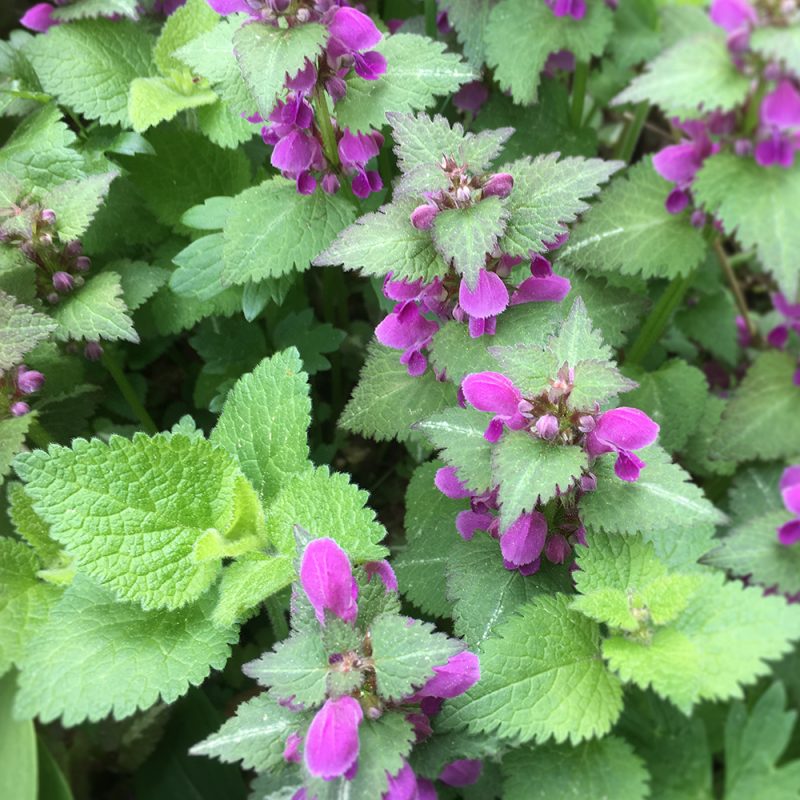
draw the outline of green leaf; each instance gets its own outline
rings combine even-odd
[[[456,469],[459,479],[475,494],[480,494],[492,488],[492,466],[491,461],[492,445],[483,437],[489,418],[486,414],[473,409],[456,407],[447,409],[417,424],[416,428],[424,433],[441,453],[441,458]]]
[[[631,375],[639,381],[639,387],[630,391],[625,402],[645,412],[660,425],[659,444],[670,452],[681,451],[699,425],[709,391],[706,376],[697,368],[689,365],[683,360],[676,359],[665,362],[657,371]]]
[[[578,410],[589,408],[596,402],[603,405],[615,398],[621,393],[633,390],[637,384],[622,375],[617,368],[605,362],[594,359],[578,362],[575,368],[574,377],[574,387],[568,398],[568,407]]]
[[[84,19],[96,17],[111,17],[118,15],[135,19],[137,15],[137,5],[136,0],[76,0],[68,6],[57,6],[52,13],[52,18],[64,22],[79,19]]]
[[[781,61],[789,71],[800,75],[800,32],[796,26],[791,25],[786,27],[759,27],[753,31],[749,43],[750,48],[770,61]]]
[[[773,276],[784,293],[790,298],[797,297],[800,279],[794,256],[800,246],[800,231],[790,210],[800,202],[800,164],[790,169],[778,167],[765,168],[758,165],[754,159],[740,158],[730,153],[721,153],[706,160],[693,183],[692,190],[697,201],[722,222],[726,230],[735,232],[735,237],[744,250],[755,248],[762,267]]]
[[[283,92],[286,75],[293,78],[309,58],[313,63],[327,41],[328,35],[327,29],[322,24],[310,23],[287,28],[281,28],[252,21],[248,24],[242,25],[233,37],[234,51],[244,79],[260,113],[266,119],[274,107],[277,96]]]
[[[251,616],[254,610],[261,602],[291,584],[296,575],[292,560],[284,556],[273,556],[258,552],[246,554],[231,564],[223,568],[222,576],[219,586],[219,600],[211,619],[217,626],[228,627]]]
[[[32,500],[26,493],[21,483],[15,482],[8,485],[8,515],[17,533],[21,537],[31,546],[42,563],[46,566],[50,566],[60,558],[61,548],[50,536],[49,527],[33,509]]]
[[[174,81],[160,77],[148,77],[146,78],[137,78],[131,83],[128,106],[128,113],[133,129],[138,132],[142,132],[164,121],[171,120],[182,111],[216,103],[218,98],[212,90],[193,87],[190,92],[183,91]]]
[[[224,264],[222,276],[225,283],[241,284],[286,274],[293,269],[303,272],[355,217],[353,206],[341,197],[320,191],[310,195],[302,195],[297,192],[294,183],[281,178],[273,178],[235,197],[224,227]]]
[[[76,567],[111,589],[121,599],[141,603],[144,609],[178,608],[199,598],[211,585],[219,574],[221,554],[207,560],[203,557],[211,539],[235,548],[237,535],[259,533],[258,508],[253,491],[227,453],[204,439],[163,433],[151,438],[137,433],[131,440],[113,435],[107,444],[100,440],[75,440],[71,449],[54,445],[47,451],[37,451],[18,457],[15,466],[37,513],[51,526],[51,533],[75,559]]]
[[[652,169],[652,161],[648,157],[634,165],[622,176],[616,178],[573,231],[570,241],[562,248],[559,258],[571,265],[589,270],[613,271],[626,275],[640,274],[644,277],[675,277],[688,274],[701,262],[706,252],[706,244],[701,231],[690,224],[688,211],[675,215],[667,212],[664,202],[672,186]]]
[[[8,370],[20,363],[24,355],[34,348],[52,333],[56,325],[49,317],[24,304],[17,303],[15,297],[0,291],[0,372]]]
[[[45,583],[36,577],[42,565],[33,550],[21,542],[3,536],[0,540],[0,674],[5,673],[13,664],[18,664],[27,643],[36,636],[59,597],[60,592],[55,586]]]
[[[731,705],[725,727],[725,800],[747,800],[751,798],[772,798],[776,800],[791,800],[800,794],[800,759],[777,766],[790,742],[797,718],[797,710],[785,710],[787,699],[785,687],[777,681],[762,695],[749,712],[744,703],[738,702]]]
[[[72,339],[81,340],[122,340],[138,342],[139,338],[135,330],[122,295],[121,277],[113,272],[103,272],[92,277],[79,289],[62,300],[53,313],[53,318],[58,326],[55,332],[55,337],[63,342]]]
[[[114,171],[90,176],[81,180],[72,180],[56,186],[41,195],[41,205],[54,211],[56,215],[56,229],[63,240],[77,239],[87,230],[97,211],[107,195],[112,181],[118,176],[119,172]]]
[[[281,554],[293,559],[298,555],[293,528],[298,525],[309,533],[312,538],[329,537],[335,540],[355,562],[383,559],[386,555],[386,549],[378,544],[386,534],[384,527],[376,521],[374,512],[366,506],[368,494],[348,481],[348,476],[340,473],[331,473],[327,467],[318,467],[292,476],[270,506],[266,526],[269,540]]]
[[[475,78],[475,73],[457,54],[445,52],[445,44],[416,34],[400,33],[384,38],[374,49],[383,54],[387,62],[387,71],[375,81],[365,81],[352,72],[347,81],[347,93],[336,105],[336,118],[339,126],[367,132],[371,128],[379,129],[386,124],[386,112],[407,113],[431,107],[436,96],[452,94],[462,84]]]
[[[593,327],[585,305],[581,298],[576,298],[571,307],[568,315],[560,327],[557,334],[549,339],[548,348],[554,355],[556,364],[560,366],[565,362],[570,365],[576,365],[585,360],[594,360],[611,361],[612,353],[610,349],[604,342],[601,333]]]
[[[382,614],[375,619],[370,627],[370,631],[378,694],[387,701],[397,701],[413,693],[413,689],[423,686],[435,674],[433,667],[445,665],[450,658],[463,650],[463,644],[441,633],[437,633],[433,624],[416,620],[410,625],[407,617],[396,614]]]
[[[235,716],[227,720],[217,732],[191,748],[190,754],[214,757],[226,763],[242,762],[243,768],[264,772],[274,770],[284,764],[283,752],[288,735],[303,728],[307,718],[276,703],[266,692],[238,706]]]
[[[644,764],[626,741],[615,736],[609,736],[602,739],[582,743],[576,747],[550,744],[531,749],[525,748],[510,752],[503,760],[503,797],[507,800],[548,800],[555,797],[613,798],[617,800],[645,800],[649,795],[649,776]]]
[[[122,259],[110,263],[107,268],[120,276],[125,304],[131,310],[138,309],[143,305],[166,283],[170,276],[169,270],[140,261],[132,261],[128,259]]]
[[[740,462],[755,459],[791,458],[797,454],[800,437],[800,417],[797,413],[797,404],[800,399],[800,389],[792,382],[796,367],[795,359],[788,353],[772,350],[758,354],[725,410],[712,447],[712,455],[717,458],[734,460]]]
[[[571,607],[611,627],[634,633],[647,624],[663,625],[670,622],[685,609],[698,584],[699,578],[695,575],[672,574],[658,557],[652,544],[644,541],[640,535],[629,537],[592,531],[589,538],[589,548],[579,548],[577,562],[580,568],[575,574],[576,587],[582,596],[575,598]]]
[[[459,540],[454,520],[458,512],[468,508],[466,501],[447,498],[434,485],[435,472],[442,462],[431,462],[420,465],[415,471],[408,486],[405,501],[405,525],[406,541],[394,557],[392,563],[404,596],[425,613],[439,617],[449,617],[453,609],[452,604],[445,595],[445,572],[450,552]]]
[[[36,411],[19,417],[12,417],[0,420],[0,486],[10,471],[11,465],[16,455],[21,451],[31,424],[34,420]]]
[[[730,292],[718,285],[713,293],[696,298],[696,302],[678,309],[674,318],[675,325],[688,337],[695,341],[715,357],[732,366],[738,362],[740,350],[737,340],[736,317],[738,312]]]
[[[447,567],[447,594],[452,603],[451,611],[455,622],[455,631],[474,649],[483,644],[496,628],[510,618],[519,607],[541,594],[550,594],[556,591],[572,591],[571,581],[565,568],[544,562],[541,569],[531,576],[524,576],[517,570],[508,570],[504,566],[497,542],[490,537],[484,536],[467,542],[455,540],[448,548]]]
[[[435,247],[447,263],[452,263],[454,268],[473,289],[477,283],[479,272],[486,262],[486,256],[496,248],[498,239],[504,232],[508,215],[503,202],[497,197],[488,197],[473,205],[463,209],[448,209],[440,212],[435,218],[432,233]]]
[[[210,437],[211,442],[229,451],[237,460],[243,472],[266,501],[272,500],[294,475],[308,468],[307,430],[310,424],[311,407],[308,380],[296,349],[291,348],[262,361],[251,373],[241,377],[228,396],[221,415]]]
[[[588,528],[601,529],[611,533],[653,532],[672,529],[676,536],[678,529],[720,524],[725,521],[725,516],[707,500],[698,486],[690,481],[690,476],[679,466],[673,463],[664,451],[655,445],[637,452],[647,465],[642,471],[638,480],[634,482],[623,481],[614,475],[613,466],[616,456],[612,454],[602,456],[593,463],[592,471],[597,476],[597,490],[583,496],[580,501],[581,519]]]
[[[791,649],[790,641],[800,638],[800,608],[786,604],[783,597],[764,597],[761,589],[747,589],[739,582],[727,583],[720,573],[706,573],[684,611],[670,624],[655,630],[650,641],[642,642],[621,636],[613,636],[604,642],[603,655],[624,680],[634,682],[643,688],[651,686],[656,693],[670,700],[685,713],[689,713],[694,705],[703,700],[719,700],[741,696],[741,685],[750,683],[769,672],[768,660],[776,660]]]
[[[506,430],[495,447],[493,463],[493,483],[500,486],[499,494],[501,529],[505,530],[523,513],[532,511],[538,502],[544,504],[557,495],[557,491],[565,493],[588,467],[588,458],[582,447],[554,444],[535,437],[525,431]]]
[[[399,441],[408,441],[412,436],[411,426],[456,403],[456,391],[452,384],[437,380],[430,369],[420,377],[410,377],[404,364],[400,364],[400,353],[381,346],[374,342],[369,345],[367,359],[358,382],[338,424],[346,430],[381,441],[395,438]]]
[[[163,125],[148,134],[148,141],[154,146],[157,155],[141,155],[134,158],[122,158],[135,186],[153,213],[166,225],[175,226],[187,210],[209,197],[235,195],[251,184],[251,168],[247,156],[241,150],[226,150],[212,144],[201,134],[172,125]]]
[[[90,119],[96,119],[105,124],[128,126],[128,87],[135,78],[147,76],[151,69],[151,52],[154,41],[146,29],[129,20],[79,20],[66,25],[53,26],[45,35],[37,37],[26,50],[45,91],[58,98],[59,102]]]
[[[175,51],[192,40],[216,27],[219,17],[204,0],[188,0],[185,4],[175,10],[168,16],[153,50],[153,61],[163,76],[169,76],[171,72],[185,69],[184,64],[173,55]]]
[[[331,363],[323,354],[337,352],[347,333],[328,323],[321,323],[315,317],[312,309],[308,308],[298,313],[290,312],[277,325],[271,334],[276,347],[281,348],[294,345],[299,352],[304,369],[311,375],[331,368]]]
[[[569,609],[569,596],[557,595],[539,597],[519,609],[517,614],[496,630],[497,638],[488,639],[481,648],[481,680],[464,695],[449,703],[442,712],[441,725],[447,731],[465,726],[473,733],[497,733],[500,737],[518,742],[534,741],[542,743],[553,737],[557,743],[569,739],[572,744],[607,733],[622,709],[622,690],[618,679],[607,671],[600,657],[599,628],[595,623]]]
[[[657,106],[668,116],[676,116],[683,119],[696,116],[700,107],[706,112],[718,109],[724,111],[732,110],[744,102],[750,90],[750,79],[739,70],[730,56],[724,30],[716,30],[685,38],[663,52],[646,67],[645,71],[614,99],[614,104],[648,102]]]
[[[169,286],[176,294],[204,301],[212,300],[226,290],[222,283],[224,236],[220,233],[213,233],[195,240],[173,257],[173,261],[178,267],[170,276]]]
[[[586,61],[602,53],[613,29],[613,14],[602,4],[588,4],[585,18],[576,21],[569,16],[556,17],[547,5],[526,0],[503,0],[492,9],[485,32],[486,59],[489,66],[494,68],[496,79],[503,90],[510,91],[515,102],[521,104],[533,104],[536,100],[540,76],[549,54],[564,49],[572,51],[577,61]]]
[[[254,136],[257,130],[252,123],[237,114],[225,102],[217,102],[212,104],[200,107],[197,111],[197,118],[200,129],[207,138],[215,144],[223,148],[233,149],[246,142]]]
[[[442,0],[441,9],[447,12],[448,22],[455,29],[458,40],[462,45],[464,54],[471,65],[477,68],[481,67],[485,60],[485,50],[484,33],[492,6],[491,0]]]
[[[294,703],[310,707],[321,705],[326,698],[327,678],[330,668],[328,657],[318,631],[314,630],[309,632],[296,632],[274,646],[273,651],[265,653],[258,659],[245,665],[244,672],[263,686],[270,687],[269,694],[276,702],[290,700]]]
[[[376,212],[362,216],[352,225],[341,232],[331,245],[313,260],[314,265],[342,264],[346,270],[360,270],[363,275],[382,277],[392,270],[394,279],[412,281],[420,278],[426,283],[445,275],[449,268],[435,248],[429,231],[416,229],[410,222],[410,214],[417,205],[417,201],[403,201],[383,206]]]
[[[581,199],[598,193],[600,185],[622,166],[621,162],[570,157],[559,160],[557,153],[529,158],[524,158],[503,167],[514,176],[514,188],[507,201],[506,207],[510,213],[505,234],[500,243],[500,249],[511,255],[529,257],[529,250],[540,253],[546,250],[546,243],[553,241],[566,230],[564,223],[572,222],[590,206]],[[544,6],[547,13],[552,13]]]
[[[194,206],[185,212],[180,220],[183,225],[200,230],[209,231],[221,231],[233,208],[233,197],[208,197],[200,204]]]
[[[164,611],[146,612],[139,607],[118,602],[113,595],[79,574],[53,609],[47,622],[24,653],[15,712],[22,717],[37,715],[43,723],[60,716],[65,726],[75,725],[85,720],[96,721],[111,713],[118,720],[161,701],[170,703],[206,678],[211,669],[221,669],[228,658],[231,646],[238,638],[236,630],[215,628],[208,620],[215,598],[210,595],[176,613]]]
[[[37,774],[36,732],[32,721],[15,721],[12,716],[12,708],[15,690],[14,674],[8,674],[0,680],[0,791],[3,797],[13,798],[17,800],[36,800],[39,796]]]

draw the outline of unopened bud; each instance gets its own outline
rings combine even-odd
[[[578,429],[582,432],[587,433],[593,431],[596,425],[596,422],[593,416],[589,415],[582,415],[578,421]]]
[[[60,300],[59,294],[55,292],[50,292],[46,297],[47,302],[52,305],[58,304]]]
[[[12,416],[17,417],[23,416],[30,412],[30,406],[24,402],[20,401],[12,404],[10,408],[10,412]]]
[[[98,361],[101,357],[103,353],[103,349],[99,342],[91,341],[86,343],[84,350],[84,354],[87,359],[91,361]]]
[[[559,423],[557,418],[553,415],[548,414],[540,417],[535,424],[536,433],[543,439],[547,440],[551,440],[555,438],[559,431]]]
[[[67,244],[66,249],[66,253],[71,256],[80,256],[82,252],[82,243],[78,240],[72,240]]]
[[[596,490],[597,486],[597,481],[596,476],[592,473],[582,474],[579,481],[581,490],[585,492],[591,492]]]
[[[52,283],[57,292],[64,293],[71,291],[74,286],[74,282],[72,277],[69,273],[62,271],[58,271],[52,275]]]
[[[469,186],[460,186],[456,189],[455,196],[457,202],[462,203],[468,203],[471,199],[471,192]]]
[[[91,266],[91,261],[88,257],[84,256],[79,256],[75,262],[75,268],[80,272],[86,272],[90,270]]]
[[[16,381],[19,391],[23,394],[30,394],[39,391],[43,386],[45,379],[44,375],[40,372],[36,370],[31,370],[21,365],[17,371]]]
[[[307,22],[310,18],[310,10],[306,8],[299,8],[296,14],[297,21],[303,23]]]
[[[435,218],[439,212],[438,208],[430,204],[423,204],[414,209],[410,216],[411,223],[416,228],[422,230],[427,230],[431,228]]]
[[[52,247],[53,243],[53,238],[49,233],[45,233],[39,236],[39,241],[40,245],[48,248]]]
[[[508,197],[512,190],[514,185],[514,180],[512,175],[508,173],[499,173],[490,177],[487,182],[483,185],[482,190],[483,197],[494,196],[501,198]]]
[[[56,221],[56,213],[51,209],[45,209],[40,212],[40,219],[42,223],[50,225],[54,224]]]

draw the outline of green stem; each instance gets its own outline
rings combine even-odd
[[[635,150],[642,130],[649,114],[649,106],[645,101],[636,107],[633,117],[628,121],[618,142],[615,152],[615,157],[626,162],[629,162]]]
[[[325,94],[319,87],[315,90],[313,101],[315,112],[316,122],[319,127],[322,138],[324,155],[334,169],[338,169],[340,165],[335,135]]]
[[[761,103],[768,89],[768,85],[766,81],[761,81],[752,97],[751,97],[743,124],[743,129],[745,136],[752,134],[758,126]]]
[[[636,340],[626,355],[625,363],[635,365],[639,365],[658,341],[666,328],[674,312],[682,300],[693,278],[693,272],[688,275],[675,278],[664,291],[644,323]]]
[[[731,262],[719,238],[715,238],[712,245],[718,260],[734,296],[737,307],[744,321],[752,339],[756,341],[760,338],[759,331],[750,316],[745,296],[739,283]]]
[[[120,392],[144,430],[150,435],[154,435],[159,431],[153,420],[141,402],[133,387],[115,357],[107,351],[103,351],[102,361],[118,388]]]
[[[428,37],[434,39],[438,39],[437,11],[436,0],[425,0],[424,8],[425,10],[425,32]]]
[[[572,90],[572,102],[571,106],[572,124],[573,128],[579,129],[582,123],[589,67],[588,62],[582,61],[577,63],[573,79]]]

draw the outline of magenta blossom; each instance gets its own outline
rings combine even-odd
[[[463,651],[450,658],[446,664],[433,667],[434,675],[416,694],[417,697],[428,697],[445,699],[457,697],[470,689],[480,678],[480,665],[478,657],[469,651]]]
[[[325,610],[329,611],[346,622],[353,622],[357,614],[357,584],[352,574],[350,562],[346,554],[336,542],[329,538],[321,538],[310,541],[304,551],[299,572],[301,584],[314,610],[319,623],[325,625]]]
[[[775,89],[764,97],[759,112],[763,138],[756,145],[754,153],[757,163],[762,166],[778,165],[785,168],[791,167],[794,162],[794,153],[800,146],[800,93],[790,79],[783,78],[777,85]]]
[[[55,11],[55,7],[49,3],[43,2],[35,5],[28,9],[20,19],[20,24],[24,27],[35,32],[44,33],[51,27],[59,24],[59,20],[53,18],[51,14]]]
[[[586,10],[586,0],[546,0],[547,5],[549,6],[556,17],[570,16],[574,19],[579,20],[585,16]]]
[[[475,288],[470,288],[465,280],[461,281],[459,292],[459,306],[469,318],[469,329],[471,337],[478,338],[486,331],[486,324],[488,320],[492,320],[506,309],[509,302],[508,290],[502,280],[496,273],[480,269]]]
[[[728,47],[732,53],[740,53],[748,49],[750,32],[758,21],[757,11],[745,0],[713,0],[710,11],[710,20],[728,33]]]
[[[381,189],[383,185],[378,171],[364,169],[367,163],[378,154],[384,140],[383,136],[378,132],[367,134],[359,132],[353,134],[346,128],[338,144],[338,152],[343,168],[349,172],[355,173],[352,183],[352,189],[355,196],[361,199],[368,197],[370,193]]]
[[[512,296],[509,304],[516,305],[531,302],[560,302],[571,292],[571,284],[569,279],[555,274],[549,261],[545,257],[538,254],[533,254],[531,260],[531,277],[521,282]]]
[[[304,753],[306,767],[312,775],[328,780],[344,775],[355,765],[359,752],[359,741],[358,730],[363,718],[363,711],[357,700],[347,695],[334,699],[328,699],[314,717],[306,735]]]
[[[676,186],[668,196],[665,205],[670,214],[680,213],[690,202],[690,188],[696,174],[706,158],[719,150],[719,145],[712,143],[705,123],[698,121],[690,121],[681,126],[690,138],[678,144],[667,146],[653,156],[653,165],[657,173]]]
[[[778,528],[778,539],[782,545],[790,546],[800,541],[800,464],[788,467],[784,471],[780,483],[780,490],[786,510],[795,515],[795,518],[785,523]]]
[[[500,545],[505,564],[507,569],[514,569],[533,564],[538,561],[546,542],[548,530],[547,520],[542,513],[534,511],[519,516],[500,537]]]
[[[439,775],[439,780],[453,787],[462,787],[472,785],[478,781],[482,772],[483,764],[481,760],[477,759],[459,759],[448,764],[443,768]]]
[[[587,435],[587,449],[590,456],[594,457],[604,453],[614,452],[618,454],[614,469],[619,478],[626,481],[636,481],[645,463],[632,452],[652,444],[657,438],[660,428],[648,415],[638,409],[627,407],[620,407],[603,413],[597,418],[594,427]]]
[[[490,412],[495,414],[484,434],[486,440],[492,442],[498,441],[505,425],[513,430],[519,430],[526,426],[528,421],[520,409],[520,404],[524,402],[521,394],[512,381],[502,374],[494,372],[471,373],[465,377],[461,387],[466,401],[479,411]]]
[[[371,49],[381,41],[382,35],[370,17],[354,8],[340,7],[335,13],[328,27],[331,37],[328,46],[329,58],[348,54],[352,57],[355,71],[364,80],[376,80],[386,72],[386,61],[383,55]]]
[[[461,111],[466,113],[477,114],[488,99],[489,95],[489,89],[485,84],[479,81],[472,81],[463,85],[453,96],[452,100],[455,107]]]
[[[472,493],[467,488],[458,477],[454,467],[444,467],[438,469],[434,480],[436,487],[447,497],[453,499],[462,499],[471,497]]]
[[[387,560],[372,562],[367,562],[364,566],[365,571],[368,576],[368,582],[371,582],[373,576],[377,576],[384,585],[386,592],[397,592],[399,587],[398,581],[395,572]]]
[[[427,359],[421,352],[427,346],[438,329],[438,324],[423,317],[415,303],[407,302],[398,305],[395,311],[390,314],[377,326],[375,331],[378,341],[385,346],[404,351],[400,361],[407,366],[409,375],[416,376],[422,375],[427,367]]]

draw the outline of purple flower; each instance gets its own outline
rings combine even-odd
[[[460,759],[447,764],[442,770],[439,775],[439,780],[453,787],[462,787],[472,785],[478,781],[481,775],[483,765],[481,759]]]
[[[788,467],[784,471],[779,485],[784,504],[787,510],[797,517],[782,525],[778,529],[778,536],[780,543],[786,546],[792,545],[800,541],[800,464]]]
[[[362,199],[366,198],[371,192],[380,190],[383,184],[379,174],[375,171],[366,171],[365,166],[374,157],[378,155],[380,147],[383,143],[383,136],[378,132],[367,134],[359,132],[353,134],[346,128],[338,144],[338,152],[344,170],[356,173],[352,183],[352,188],[355,195]]]
[[[446,664],[433,667],[434,675],[417,693],[417,697],[430,697],[446,699],[457,697],[470,689],[480,679],[480,664],[477,656],[469,651],[463,651],[450,658]]]
[[[568,556],[571,549],[565,537],[559,534],[554,534],[548,538],[545,548],[545,554],[547,558],[551,563],[560,564],[564,562]]]
[[[627,407],[620,407],[601,414],[597,419],[595,427],[587,436],[587,448],[589,455],[593,457],[608,452],[617,452],[618,456],[615,465],[615,472],[620,479],[627,481],[636,481],[645,463],[631,451],[645,447],[653,443],[658,435],[660,428],[648,415],[638,409]]]
[[[480,269],[475,288],[470,288],[465,280],[461,281],[459,289],[459,306],[468,315],[470,319],[487,320],[494,318],[505,310],[509,302],[508,290],[502,280],[496,273]],[[476,338],[486,331],[485,326],[479,326],[480,334],[470,326],[470,335]]]
[[[321,156],[321,148],[316,138],[299,129],[294,129],[276,143],[271,156],[271,162],[273,166],[290,176],[295,176],[309,168],[315,160]]]
[[[420,230],[427,230],[431,228],[435,219],[439,212],[439,208],[432,204],[427,203],[416,207],[410,216],[411,225]]]
[[[241,12],[250,14],[253,10],[246,0],[207,0],[210,7],[219,14],[225,16]]]
[[[66,293],[70,291],[74,288],[74,280],[70,274],[64,271],[56,271],[52,277],[52,284],[55,290],[60,293]]]
[[[383,583],[387,593],[392,592],[397,592],[399,587],[398,581],[395,573],[388,561],[382,560],[380,561],[368,562],[364,564],[365,571],[368,576],[368,583],[376,574]]]
[[[328,537],[313,540],[306,546],[302,559],[299,574],[301,584],[313,607],[318,621],[324,626],[326,609],[346,622],[354,621],[357,614],[357,585],[353,577],[350,562],[346,554],[336,542]]]
[[[30,407],[26,402],[19,401],[12,404],[9,409],[12,416],[17,417],[23,416],[30,412]]]
[[[529,564],[538,559],[544,547],[547,536],[548,528],[546,518],[539,512],[534,511],[528,514],[522,514],[502,535],[500,539],[500,546],[504,560],[515,568]]]
[[[17,370],[16,379],[17,387],[22,394],[30,394],[39,391],[42,387],[45,381],[44,375],[39,371],[27,369],[23,364]]]
[[[353,8],[347,7],[339,7],[328,26],[333,41],[329,42],[328,51],[331,57],[348,54],[352,56],[356,73],[365,80],[376,80],[386,71],[386,62],[381,53],[369,50],[381,41],[382,35],[373,22],[367,15]]]
[[[459,513],[456,517],[456,529],[463,539],[468,541],[472,539],[476,531],[481,530],[488,531],[495,521],[495,517],[488,513],[470,510],[466,510]]]
[[[757,22],[757,11],[745,0],[713,0],[710,11],[710,19],[717,25],[732,34],[742,28],[747,28]]]
[[[791,167],[794,161],[794,153],[799,145],[795,131],[800,127],[800,94],[790,80],[782,79],[775,89],[764,97],[759,110],[760,122],[766,137],[757,143],[755,150],[755,159],[760,166],[767,166],[777,164],[785,168]]]
[[[689,121],[679,126],[691,137],[678,144],[667,146],[654,155],[653,160],[654,169],[662,178],[676,184],[665,203],[668,213],[675,214],[680,213],[689,203],[690,198],[688,193],[695,175],[702,165],[705,159],[719,150],[719,145],[712,142],[708,134],[708,128],[705,123],[698,121]]]
[[[454,106],[461,111],[476,114],[486,102],[489,96],[489,91],[487,86],[483,83],[479,81],[472,81],[463,85],[453,96],[452,101]]]
[[[534,429],[539,437],[546,440],[551,440],[555,438],[559,431],[559,420],[553,415],[547,414],[540,417],[535,424]]]
[[[359,703],[352,697],[344,696],[336,699],[328,699],[316,714],[307,731],[304,750],[305,764],[310,773],[325,780],[329,780],[343,775],[355,765],[359,752],[358,728],[363,718],[363,712]]]
[[[531,277],[520,283],[511,298],[510,305],[517,305],[532,302],[560,302],[571,292],[571,284],[568,279],[555,274],[549,261],[545,257],[535,253],[531,259]]]
[[[437,323],[424,318],[416,305],[412,301],[401,304],[378,325],[375,331],[378,341],[385,346],[403,351],[401,363],[406,364],[409,375],[418,376],[424,373],[427,366],[427,360],[420,351],[429,344],[432,337],[439,327]]]
[[[472,494],[460,480],[454,467],[449,466],[438,469],[434,481],[437,488],[447,497],[453,499],[462,499],[470,497]]]
[[[519,410],[520,403],[523,399],[521,393],[507,377],[499,373],[490,372],[468,374],[462,383],[461,389],[467,402],[479,411],[490,412],[496,414],[483,434],[487,441],[496,442],[502,434],[504,424],[513,430],[518,430],[526,426],[527,420]]]
[[[283,757],[287,762],[294,763],[300,763],[301,759],[299,749],[300,745],[304,738],[297,733],[291,733],[287,738],[283,753]]]
[[[586,10],[586,0],[546,0],[547,5],[550,7],[556,17],[570,16],[574,19],[579,20],[585,16]]]
[[[403,766],[397,774],[388,776],[388,790],[382,796],[382,800],[417,800],[417,780],[416,776],[408,762],[404,762]]]
[[[28,9],[20,19],[20,24],[24,27],[35,32],[44,33],[51,27],[60,24],[58,20],[52,18],[52,14],[55,10],[54,6],[48,3],[43,2],[35,5]]]
[[[502,199],[508,197],[513,189],[514,184],[514,180],[512,175],[508,173],[498,173],[491,176],[481,189],[483,197],[496,196]]]

